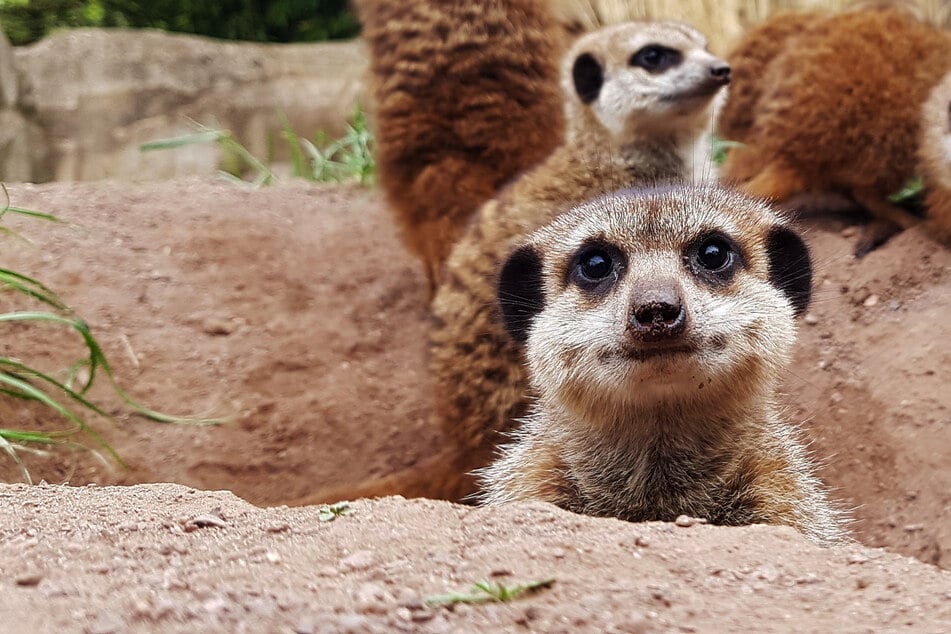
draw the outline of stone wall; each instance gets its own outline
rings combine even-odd
[[[78,29],[59,32],[28,47],[12,48],[0,34],[0,181],[90,180],[108,178],[151,181],[186,174],[215,173],[221,161],[218,148],[212,144],[141,153],[141,143],[193,132],[190,120],[231,130],[254,155],[264,159],[271,151],[287,153],[281,136],[279,111],[285,113],[296,133],[310,137],[319,130],[339,135],[360,96],[367,56],[360,42],[279,45],[229,42],[149,30]]]

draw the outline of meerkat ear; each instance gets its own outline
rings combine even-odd
[[[800,235],[789,227],[778,225],[772,228],[767,237],[768,267],[770,282],[787,296],[793,307],[797,317],[802,315],[808,307],[811,299],[812,273],[812,262],[808,247]]]
[[[575,59],[572,70],[572,77],[577,94],[583,103],[588,104],[595,101],[598,97],[604,81],[603,69],[599,61],[590,53],[583,53]]]
[[[532,320],[544,307],[544,299],[542,285],[542,264],[540,255],[532,245],[525,245],[513,252],[502,267],[498,285],[498,299],[505,327],[512,338],[519,343],[525,343]]]

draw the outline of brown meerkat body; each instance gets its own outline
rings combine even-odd
[[[323,490],[297,503],[322,502],[335,499],[399,494],[410,497],[428,497],[461,500],[474,493],[477,485],[471,471],[489,463],[499,442],[525,411],[529,394],[521,347],[507,336],[497,304],[496,287],[499,270],[509,252],[524,237],[578,202],[622,188],[668,182],[716,180],[710,157],[709,141],[717,96],[729,81],[729,67],[707,51],[705,37],[682,23],[644,21],[606,27],[578,39],[564,60],[562,78],[566,99],[567,136],[564,143],[541,164],[523,175],[480,209],[450,257],[432,305],[433,321],[431,360],[438,423],[442,426],[445,449],[414,468],[356,486]]]
[[[744,147],[733,149],[722,172],[724,179],[750,195],[792,204],[797,195],[844,197],[869,211],[876,220],[856,246],[856,255],[862,255],[896,231],[913,225],[920,219],[888,200],[915,176],[921,107],[930,90],[951,67],[951,35],[922,21],[903,7],[857,9],[809,21],[800,32],[784,38],[782,51],[775,55],[758,77],[743,72],[744,57],[737,57],[737,76],[760,85]],[[759,40],[761,29],[770,29],[770,22],[748,33],[747,40]],[[730,130],[736,119],[724,120],[721,129]],[[732,88],[742,95],[748,91],[739,82]]]
[[[513,176],[540,162],[560,143],[563,132],[563,100],[558,84],[558,62],[566,45],[563,31],[556,23],[545,0],[429,0],[385,1],[362,0],[356,5],[370,51],[370,83],[375,105],[374,124],[379,181],[409,250],[422,260],[433,292],[441,267],[473,212]]]
[[[720,137],[731,142],[745,143],[750,140],[750,131],[754,124],[758,103],[766,86],[763,81],[765,73],[775,58],[783,51],[788,39],[802,33],[812,24],[828,14],[816,12],[787,12],[777,14],[758,27],[749,31],[738,45],[729,53],[728,60],[732,69],[732,79],[730,91],[717,119],[717,131]]]
[[[951,245],[951,72],[933,90],[924,105],[919,153],[919,161],[925,185],[927,215],[930,232]]]
[[[723,189],[671,187],[620,192],[581,205],[533,235],[511,255],[501,271],[498,293],[506,325],[513,339],[525,341],[530,377],[538,399],[497,462],[481,471],[484,504],[540,499],[576,512],[635,521],[672,520],[682,513],[724,525],[763,523],[793,526],[820,544],[844,540],[840,515],[832,509],[794,428],[782,420],[774,393],[789,362],[796,333],[795,316],[808,308],[812,275],[809,253],[802,239],[767,205]]]

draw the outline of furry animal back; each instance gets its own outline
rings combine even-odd
[[[533,235],[508,259],[500,275],[499,299],[507,328],[515,340],[525,340],[531,379],[538,400],[499,461],[481,471],[485,490],[480,499],[491,504],[522,500],[543,500],[580,513],[616,517],[633,521],[668,520],[687,514],[725,525],[763,523],[791,525],[823,545],[843,539],[839,516],[830,506],[794,429],[780,418],[774,390],[788,364],[796,330],[794,318],[809,306],[811,271],[809,253],[800,236],[764,204],[721,189],[667,188],[616,193],[581,205]]]
[[[565,46],[563,34],[544,0],[425,0],[387,1],[362,0],[356,5],[370,51],[371,88],[375,103],[376,154],[380,183],[410,251],[422,260],[432,291],[443,263],[472,213],[510,178],[544,159],[561,141],[563,130],[562,96],[558,86],[558,61]]]
[[[915,224],[919,219],[887,200],[916,175],[916,151],[920,130],[921,108],[929,92],[951,67],[951,36],[901,8],[868,8],[820,17],[810,14],[797,24],[787,15],[751,31],[730,58],[737,71],[736,91],[742,107],[727,106],[719,128],[729,134],[739,130],[746,147],[732,150],[723,171],[724,178],[748,194],[790,204],[797,195],[837,195],[859,204],[879,220],[857,245],[856,254],[862,255],[895,230]],[[769,38],[782,43],[781,51],[767,58],[765,66],[757,44]]]

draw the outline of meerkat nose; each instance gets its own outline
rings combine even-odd
[[[645,342],[653,342],[674,339],[684,332],[686,325],[686,313],[678,289],[673,283],[667,284],[660,283],[643,289],[636,293],[632,303],[629,322],[634,335]]]
[[[711,76],[724,84],[729,83],[731,78],[731,67],[727,64],[721,62],[710,67]]]

